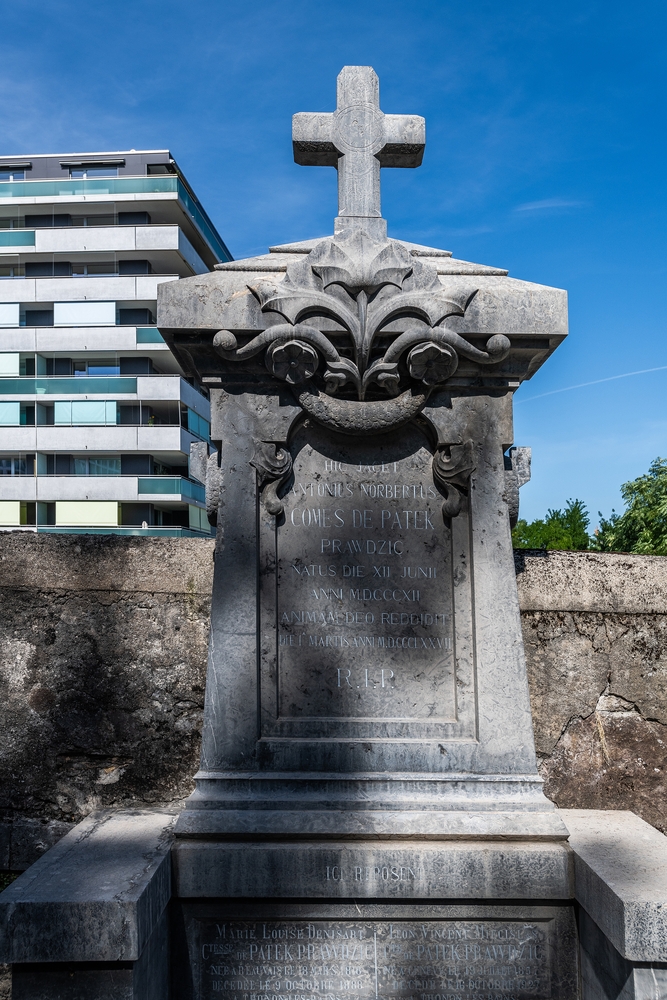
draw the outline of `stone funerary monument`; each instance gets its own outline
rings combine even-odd
[[[184,368],[210,390],[215,445],[206,470],[208,514],[218,528],[201,770],[169,840],[170,817],[147,813],[94,817],[58,845],[5,894],[16,996],[74,998],[72,983],[85,983],[80,996],[237,1000],[539,1000],[620,995],[613,984],[640,982],[633,959],[658,983],[660,955],[632,948],[604,923],[613,908],[604,878],[582,848],[570,847],[564,818],[544,796],[536,765],[511,540],[520,487],[527,477],[527,453],[513,447],[512,394],[545,361],[567,333],[566,292],[509,278],[504,270],[457,260],[448,252],[389,238],[379,204],[381,167],[419,167],[426,142],[422,117],[382,113],[377,75],[368,67],[345,67],[338,78],[336,112],[294,115],[293,142],[297,164],[337,168],[339,211],[332,236],[273,248],[261,257],[218,265],[215,272],[160,286],[158,324]],[[59,953],[54,928],[39,937],[37,915],[63,919],[58,932],[79,944]],[[585,832],[586,820],[573,813],[567,824]]]

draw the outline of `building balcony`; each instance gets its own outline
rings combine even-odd
[[[180,274],[149,274],[131,276],[125,275],[21,278],[0,279],[0,303],[32,303],[75,302],[131,302],[156,301],[158,284],[179,279]],[[99,325],[114,325],[114,318]]]
[[[137,452],[154,454],[160,452],[189,454],[191,444],[202,439],[180,425],[132,426],[128,425],[83,426],[45,426],[1,427],[4,453],[64,452],[69,453],[122,453]]]
[[[93,198],[96,202],[139,201],[170,199],[179,201],[183,209],[201,236],[212,249],[220,261],[228,261],[232,259],[231,255],[202,208],[180,178],[175,175],[153,175],[138,177],[124,177],[96,179],[35,180],[0,182],[0,204],[49,204],[67,202],[75,203],[89,201]]]
[[[3,328],[0,333],[3,352],[30,353],[44,353],[65,352],[74,353],[90,351],[126,352],[140,349],[151,354],[155,351],[168,353],[169,349],[156,327],[114,326],[116,327],[80,326],[39,327],[27,326],[20,327]]]
[[[72,527],[39,526],[35,527],[24,527],[20,530],[30,530],[37,533],[62,534],[94,534],[98,535],[111,534],[125,536],[141,536],[170,538],[174,537],[207,538],[211,537],[211,531],[203,529],[199,530],[175,526],[165,527],[151,526],[146,528],[136,527]]]
[[[59,476],[40,475],[36,476],[0,476],[0,501],[44,502],[65,501],[102,501],[137,502],[145,500],[152,502],[183,503],[205,506],[205,490],[202,485],[182,476],[99,476],[83,475]]]
[[[154,270],[158,269],[155,260],[163,265],[165,252],[177,252],[195,273],[207,272],[208,268],[180,227],[176,225],[148,225],[138,226],[107,225],[98,227],[88,226],[84,227],[74,226],[49,228],[0,230],[0,256],[4,253],[11,253],[15,258],[17,249],[28,262],[33,254],[67,254],[104,253],[108,254],[127,253],[141,253],[150,255]]]
[[[0,376],[0,398],[7,400],[13,396],[34,396],[36,402],[42,402],[42,397],[66,397],[74,395],[94,399],[120,395],[127,399],[163,401],[168,400],[181,401],[206,419],[209,413],[208,398],[197,388],[178,375],[155,374],[134,376],[116,375],[43,376]],[[136,420],[137,423],[149,423],[148,415],[145,420]],[[107,422],[95,419],[92,423]]]

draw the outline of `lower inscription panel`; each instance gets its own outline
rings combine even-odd
[[[221,919],[196,920],[196,947],[199,996],[204,1000],[357,1000],[395,998],[414,1000],[516,1000],[570,996],[562,988],[558,952],[558,921],[553,919],[396,919],[392,920],[278,919],[229,920]]]

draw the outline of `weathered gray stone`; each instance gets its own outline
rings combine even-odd
[[[237,970],[261,969],[267,994],[289,996],[302,996],[307,983],[311,985],[307,996],[339,996],[370,997],[377,996],[413,997],[546,996],[558,1000],[578,1000],[577,943],[573,907],[565,905],[531,905],[381,904],[359,901],[330,904],[313,902],[287,903],[228,901],[208,904],[181,902],[182,928],[176,941],[178,960],[175,988],[179,997],[199,996],[204,1000],[233,996],[232,978],[224,979],[225,956],[234,955]]]
[[[518,550],[515,554],[517,581],[522,611],[533,611],[634,614],[666,614],[665,587],[666,564],[664,556],[647,556],[619,553]]]
[[[582,1000],[661,1000],[667,993],[667,963],[636,964],[622,957],[584,909],[580,908],[578,915]]]
[[[0,825],[6,849],[4,868],[25,869],[73,825],[94,809],[177,802],[188,794],[199,751],[212,566],[212,543],[182,545],[180,541],[79,536],[33,536],[20,532],[0,534],[2,617],[0,621],[0,689],[2,708],[0,735]]]
[[[449,842],[391,841],[364,843],[313,842],[301,845],[259,842],[253,843],[190,842],[181,838],[174,846],[174,893],[180,898],[254,898],[263,895],[270,884],[272,898],[298,898],[445,899],[573,899],[572,853],[564,844],[457,839]]]
[[[0,621],[0,684],[4,684],[0,718],[0,759],[2,868],[17,870],[27,867],[92,808],[179,803],[189,792],[199,750],[214,543],[210,540],[119,539],[115,537],[43,536],[9,532],[0,534],[2,617]],[[627,591],[642,597],[641,612],[616,612],[617,598],[624,594],[624,561],[613,554],[519,553],[528,580],[541,573],[539,610],[524,610],[523,572],[518,577],[536,746],[548,796],[563,808],[631,809],[658,828],[667,831],[667,702],[663,655],[667,640],[663,593],[667,590],[667,558],[630,556]],[[21,642],[30,648],[28,684],[13,684]],[[590,611],[567,611],[586,587],[591,595]],[[98,785],[99,772],[117,766],[107,774],[118,781]],[[645,600],[640,587],[642,575],[652,583]],[[592,554],[600,587],[589,577]],[[117,762],[135,761],[119,776]],[[118,722],[127,717],[134,720],[131,731]],[[76,729],[70,724],[76,708]],[[146,593],[147,585],[162,589]]]
[[[136,962],[141,956],[163,914],[171,894],[171,866],[169,852],[175,815],[161,812],[133,810],[122,812],[102,812],[94,814],[80,824],[17,879],[0,897],[0,961],[11,963],[86,962]]]
[[[594,810],[563,810],[562,814],[570,832],[570,845],[574,853],[575,893],[577,899],[622,957],[635,962],[667,962],[667,838],[632,813]]]

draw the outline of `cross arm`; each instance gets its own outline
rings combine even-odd
[[[383,148],[377,155],[382,167],[408,167],[413,168],[421,165],[425,146],[425,118],[415,115],[400,115],[384,114],[384,130],[385,144]]]
[[[292,133],[294,157],[295,162],[301,165],[314,166],[337,166],[339,154],[332,140],[333,130],[333,115],[329,113],[298,113],[292,116]]]

